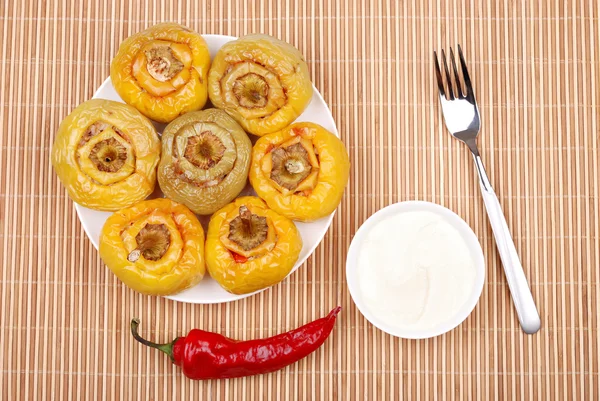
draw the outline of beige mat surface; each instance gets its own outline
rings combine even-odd
[[[126,400],[443,400],[600,399],[599,385],[600,147],[599,141],[600,30],[598,1],[369,1],[224,1],[153,0],[146,2],[1,0],[0,17],[0,399],[5,400]],[[58,123],[79,103],[89,98],[109,74],[109,64],[122,38],[160,21],[178,21],[202,33],[238,35],[254,32],[270,33],[296,45],[306,56],[314,82],[330,106],[353,163],[349,187],[327,236],[307,263],[281,284],[249,299],[221,305],[190,305],[136,294],[119,283],[103,264],[83,231],[72,205],[51,167],[49,155]],[[472,226],[483,246],[487,264],[486,284],[479,304],[465,323],[446,335],[423,342],[389,337],[366,322],[350,300],[344,273],[346,252],[355,231],[368,216],[390,203],[412,199],[435,201],[455,211]],[[196,326],[242,339],[272,335],[317,318],[338,304],[345,307],[332,336],[316,354],[282,371],[265,376],[224,381],[191,382],[161,354],[134,343],[127,329],[130,317],[140,316],[144,334],[165,341]],[[448,135],[442,123],[433,73],[432,50],[461,43],[471,70],[483,120],[480,144],[487,168],[503,206],[542,317],[543,329],[534,336],[525,336],[519,328],[467,149]]]

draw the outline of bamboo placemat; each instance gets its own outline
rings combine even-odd
[[[0,4],[0,212],[1,260],[0,285],[0,400],[80,400],[85,399],[190,400],[422,400],[600,399],[598,321],[600,248],[599,49],[600,37],[598,1],[401,1],[199,1],[157,0],[138,3],[99,1],[5,1]],[[122,286],[102,264],[51,167],[49,155],[58,123],[79,103],[89,98],[109,73],[109,62],[123,38],[159,21],[178,21],[202,33],[240,35],[252,32],[270,33],[294,44],[306,55],[314,82],[330,106],[353,163],[349,187],[326,238],[306,264],[280,285],[243,301],[213,306],[190,305],[139,295]],[[448,334],[424,342],[394,339],[369,325],[352,304],[345,281],[345,256],[354,232],[368,216],[390,203],[412,199],[432,200],[454,210],[471,225],[484,247],[488,275],[480,302],[466,322]],[[223,381],[189,382],[163,355],[134,343],[127,328],[130,317],[140,316],[144,333],[161,342],[198,327],[243,339],[272,335],[320,317],[338,303],[345,307],[331,338],[316,354],[280,372],[259,377]],[[506,214],[542,317],[543,329],[532,337],[520,331],[487,219],[469,152],[446,133],[441,117],[432,67],[432,50],[462,43],[472,74],[483,120],[480,142],[484,160]]]

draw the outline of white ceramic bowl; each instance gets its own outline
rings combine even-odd
[[[485,276],[485,264],[482,249],[476,235],[466,222],[456,214],[447,208],[433,203],[422,201],[407,201],[390,205],[380,210],[367,219],[359,229],[353,239],[348,252],[346,264],[346,277],[350,293],[356,305],[365,318],[378,328],[387,333],[398,337],[412,339],[422,339],[437,336],[452,330],[464,321],[475,307],[482,292]],[[358,268],[359,252],[366,235],[376,224],[389,217],[398,213],[411,211],[426,211],[440,215],[461,234],[472,255],[476,271],[476,275],[470,296],[467,301],[457,313],[442,324],[428,330],[404,330],[389,325],[379,319],[367,308],[362,299],[358,279]]]

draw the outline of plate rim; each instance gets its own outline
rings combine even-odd
[[[287,279],[303,265],[314,253],[316,249],[322,242],[330,228],[337,209],[337,207],[331,214],[316,221],[322,221],[326,223],[325,228],[319,238],[309,249],[304,257],[298,259],[293,267],[284,279],[272,285],[248,294],[233,294],[223,289],[228,294],[223,299],[206,301],[202,300],[192,300],[179,298],[178,296],[186,291],[175,294],[161,297],[174,301],[191,304],[206,305],[227,303],[247,298],[270,289],[275,286],[280,284]],[[97,251],[99,248],[99,242],[94,240],[87,225],[82,218],[82,214],[83,209],[89,209],[73,201],[75,208],[77,217],[82,226],[87,237]],[[320,93],[312,81],[311,82],[313,89],[313,96],[316,96],[325,106],[328,116],[331,120],[334,128],[331,132],[337,137],[340,137],[336,122],[329,106]],[[100,94],[108,85],[112,86],[112,81],[109,75],[96,90],[91,99],[104,99]],[[211,34],[200,35],[205,39],[222,40],[232,41],[239,38],[227,35]],[[205,277],[210,274],[206,270]],[[102,263],[103,267],[107,268],[103,261]],[[294,220],[294,224],[298,223]],[[155,121],[148,119],[152,122]]]

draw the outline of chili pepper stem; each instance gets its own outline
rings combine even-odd
[[[169,343],[162,344],[158,344],[145,339],[141,337],[138,333],[138,329],[140,322],[139,318],[135,318],[131,320],[131,332],[134,338],[139,342],[147,346],[158,349],[168,355],[171,360],[174,361],[173,352],[173,347],[178,338]]]

